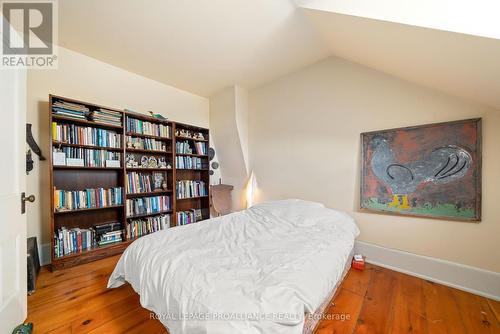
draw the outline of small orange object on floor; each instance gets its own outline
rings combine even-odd
[[[365,258],[367,257],[360,255],[356,254],[353,258],[352,263],[352,268],[362,271],[365,267]]]

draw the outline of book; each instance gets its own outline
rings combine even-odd
[[[52,122],[52,138],[55,143],[93,146],[115,148],[121,148],[122,135],[114,131],[92,127],[86,127],[73,124],[63,124],[55,122]]]
[[[153,197],[148,197],[129,199],[126,200],[126,212],[127,216],[131,216],[144,214],[159,213],[171,210],[171,200],[170,196],[151,196]]]
[[[150,217],[143,219],[133,219],[128,222],[127,221],[126,234],[127,239],[131,239],[139,237],[148,234],[166,229],[170,227],[170,215],[163,214],[156,216]]]
[[[121,187],[106,189],[102,188],[92,189],[88,189],[77,191],[59,190],[54,187],[54,207],[56,212],[59,212],[92,208],[97,208],[123,204],[123,191]]]
[[[171,127],[167,125],[162,124],[158,124],[140,120],[127,116],[126,121],[127,132],[154,136],[166,138],[171,138]]]
[[[198,180],[181,180],[176,182],[176,194],[178,199],[207,196],[208,194],[208,190],[206,185],[204,181]]]

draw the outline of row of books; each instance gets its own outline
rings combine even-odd
[[[89,149],[70,147],[63,147],[59,149],[54,148],[53,163],[56,166],[64,165],[71,166],[100,167],[121,167],[121,153],[103,150]]]
[[[129,172],[131,173],[127,173],[126,184],[126,189],[127,193],[139,193],[150,192],[154,190],[154,182],[151,174],[134,172]]]
[[[55,122],[52,122],[52,137],[54,141],[70,144],[85,145],[116,148],[121,148],[121,135],[113,131],[91,127],[85,127],[72,124],[63,124]]]
[[[167,125],[152,123],[129,117],[128,116],[126,120],[127,132],[140,134],[149,135],[167,138],[171,138],[171,127]]]
[[[126,235],[127,239],[131,239],[135,238],[158,231],[166,229],[170,227],[170,215],[159,215],[157,216],[150,217],[143,219],[137,219],[131,220],[127,223],[126,230]]]
[[[123,240],[122,237],[122,231],[120,230],[118,231],[113,231],[101,234],[97,243],[100,246],[102,246],[113,243],[120,242]]]
[[[52,112],[54,115],[61,116],[69,118],[77,119],[86,120],[89,114],[89,108],[83,105],[76,103],[72,103],[64,101],[55,101],[52,106]]]
[[[176,156],[175,160],[176,168],[181,169],[193,169],[197,170],[204,169],[208,169],[208,168],[207,164],[202,162],[202,159],[198,157],[182,156]]]
[[[202,214],[202,210],[200,209],[192,209],[190,210],[177,212],[177,225],[179,226],[194,223],[203,219]]]
[[[102,246],[113,243],[122,241],[122,236],[123,232],[121,222],[108,222],[100,225],[96,225],[92,228],[95,230],[95,237],[97,245]]]
[[[121,126],[122,124],[122,114],[119,112],[101,108],[98,109],[90,112],[89,118],[93,121],[97,123],[108,125],[112,125]]]
[[[162,151],[166,151],[166,149],[165,142],[159,140],[148,138],[137,138],[129,136],[127,136],[127,147],[130,148],[149,150]]]
[[[205,182],[201,181],[193,180],[181,180],[176,182],[176,190],[178,199],[189,198],[193,197],[206,196],[208,195],[208,191]]]
[[[127,216],[132,216],[137,215],[157,213],[166,211],[171,210],[171,200],[170,196],[154,196],[152,197],[148,197],[129,199],[126,200],[126,212]]]
[[[119,187],[107,189],[102,188],[81,190],[77,191],[59,190],[54,187],[54,207],[57,212],[63,211],[83,209],[104,207],[118,205],[123,205],[123,189]]]
[[[194,151],[191,146],[192,142],[191,144],[189,141],[177,141],[176,144],[176,153],[183,154],[190,154],[207,155],[207,147],[206,143],[202,142],[197,142],[193,143],[194,147]]]
[[[92,248],[96,246],[95,235],[94,229],[82,229],[78,228],[68,229],[64,227],[58,229],[54,235],[54,253],[55,257],[61,257],[69,254],[81,252]]]

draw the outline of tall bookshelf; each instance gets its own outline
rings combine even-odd
[[[176,208],[176,214],[175,219],[177,224],[181,225],[183,221],[201,220],[208,219],[210,215],[209,204],[209,159],[208,155],[209,141],[209,133],[208,129],[180,123],[175,123],[174,134],[175,132],[175,151],[176,167],[174,177],[176,184],[176,192],[175,196]],[[200,188],[206,192],[185,194],[179,192],[180,182],[185,184],[189,182],[196,184],[201,184]],[[182,161],[182,166],[178,163]]]
[[[209,186],[208,155],[195,153],[189,154],[177,153],[176,146],[179,141],[192,143],[194,149],[197,142],[203,143],[208,151],[209,139],[208,129],[161,119],[142,114],[134,113],[55,95],[49,95],[50,153],[50,197],[51,201],[50,226],[52,241],[52,268],[57,269],[74,266],[121,253],[132,242],[142,235],[131,233],[127,226],[137,221],[155,220],[164,217],[162,221],[168,219],[170,228],[177,226],[177,212],[198,212],[198,220],[209,219]],[[122,240],[99,246],[94,243],[91,247],[84,249],[77,244],[78,251],[64,254],[56,254],[56,237],[63,227],[68,230],[78,228],[84,230],[93,230],[96,226],[113,222],[119,223]],[[60,196],[55,194],[54,189],[66,191],[80,191],[97,188],[120,189],[122,194],[120,203],[99,207],[95,206],[69,210],[56,206]],[[89,127],[120,136],[119,143],[113,143],[112,147],[97,145],[67,142],[68,140],[58,141],[53,136],[52,125],[54,121],[59,125]],[[58,165],[54,163],[54,150],[99,150],[100,155],[111,156],[118,161],[90,166]],[[104,124],[97,119],[87,116],[84,120],[55,113],[54,103],[72,103],[83,107],[90,113],[104,109],[119,116],[120,124]],[[203,195],[186,198],[178,198],[176,184],[178,180],[203,181],[207,191]],[[127,209],[127,202],[134,201],[142,202],[152,200],[160,200],[163,205],[160,210],[157,204],[153,211],[143,211],[138,214]],[[176,157],[195,157],[202,161],[196,170],[188,168],[176,168]],[[151,188],[128,186],[135,176],[149,175]],[[170,130],[164,133],[152,133],[145,131],[146,125]],[[191,138],[176,135],[176,129],[181,129],[183,134],[190,134]],[[129,124],[144,124],[143,128],[135,128]]]

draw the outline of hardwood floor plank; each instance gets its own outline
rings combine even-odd
[[[145,322],[150,321],[149,316],[149,311],[139,306],[124,314],[107,322],[101,326],[91,331],[86,332],[92,334],[116,334],[127,333],[134,330],[134,328],[140,325]]]
[[[485,334],[500,333],[500,327],[496,318],[489,306],[485,298],[462,291],[454,289],[451,289],[462,318],[465,328],[468,333],[476,333]]]
[[[105,307],[98,309],[93,312],[86,314],[82,314],[71,322],[70,326],[73,334],[87,333],[124,314],[132,310],[137,308],[140,304],[138,295],[134,294],[127,297]]]
[[[129,285],[121,288],[107,290],[97,294],[90,295],[87,299],[58,304],[44,310],[40,309],[28,314],[28,321],[34,323],[41,333],[68,323],[81,316],[89,313],[96,309],[107,307],[115,302],[135,293]]]
[[[408,333],[423,334],[428,333],[427,324],[425,313],[424,297],[422,283],[422,279],[399,273],[395,273],[396,277],[395,295],[391,312],[393,313],[391,326],[390,326],[392,334],[399,334]]]
[[[130,334],[146,334],[144,333],[151,334],[168,334],[168,332],[162,324],[157,320],[151,319],[149,319],[135,327],[132,328],[125,333]]]
[[[354,333],[363,334],[363,333],[370,334],[386,334],[390,332],[391,316],[391,309],[394,297],[394,287],[396,284],[396,277],[395,272],[387,269],[375,268],[372,273],[372,277],[368,287],[363,306],[360,313]]]
[[[366,263],[366,269],[362,271],[351,269],[345,279],[341,285],[341,288],[348,290],[361,296],[365,295],[373,272],[374,266]]]
[[[487,299],[487,302],[491,310],[495,316],[498,323],[499,321],[500,323],[500,302],[495,300]]]
[[[465,328],[463,323],[460,312],[455,302],[451,293],[451,288],[446,287],[429,281],[424,281],[422,282],[424,294],[426,316],[429,333],[436,334],[466,334]]]
[[[363,303],[364,297],[349,290],[341,288],[334,301],[334,305],[330,306],[325,313],[323,318],[316,328],[315,334],[348,334],[352,333],[356,325],[357,319]]]

